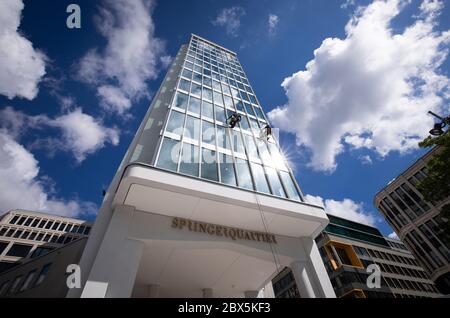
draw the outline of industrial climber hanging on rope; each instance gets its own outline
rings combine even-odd
[[[233,114],[228,117],[227,122],[228,123],[230,128],[234,128],[239,121],[240,123],[241,117],[241,115],[235,112]]]

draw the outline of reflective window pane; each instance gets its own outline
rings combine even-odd
[[[189,105],[188,110],[189,111],[198,115],[200,114],[200,99],[196,98],[192,96],[191,97],[189,101]]]
[[[174,106],[177,107],[184,109],[186,109],[188,100],[188,95],[180,92],[177,92],[177,94],[174,102]]]
[[[216,120],[221,122],[224,123],[226,122],[225,112],[224,108],[220,107],[217,105],[215,105]]]
[[[180,89],[185,90],[185,91],[189,92],[190,88],[190,82],[184,79],[180,79],[179,88]]]
[[[202,103],[202,116],[207,117],[213,120],[214,118],[213,109],[213,105],[211,103],[204,101]]]
[[[284,190],[280,181],[277,173],[275,169],[269,167],[265,167],[266,169],[267,175],[272,189],[272,193],[275,195],[282,197],[286,197]]]
[[[182,76],[187,78],[190,79],[191,79],[192,75],[192,71],[185,69],[183,69],[182,74]]]
[[[166,126],[166,131],[174,133],[175,133],[181,136],[184,123],[184,120],[185,114],[176,111],[172,111],[170,115],[170,116],[167,127]]]
[[[244,112],[244,107],[242,101],[238,100],[236,102],[236,109],[239,111]]]
[[[195,84],[197,83],[192,83],[191,92],[191,94],[197,95],[199,97],[201,96],[202,88],[201,90],[201,85]]]
[[[219,82],[215,80],[213,80],[213,87],[214,89],[219,91],[220,93],[221,91],[221,87],[220,82]]]
[[[248,189],[253,190],[253,185],[251,177],[249,168],[248,163],[247,161],[239,158],[236,158],[236,167],[238,179],[239,187],[240,187]]]
[[[230,109],[234,109],[233,101],[232,101],[231,97],[225,96],[224,95],[224,99],[225,107]]]
[[[194,72],[193,75],[193,81],[195,81],[199,83],[200,85],[202,82],[202,75],[198,73]]]
[[[180,148],[180,142],[166,137],[163,140],[163,142],[158,159],[157,166],[163,168],[174,171],[178,170],[177,169],[177,165],[179,156]]]
[[[255,182],[256,190],[262,192],[270,194],[270,190],[268,186],[263,167],[261,165],[254,163],[250,163],[253,174],[253,175]]]
[[[210,144],[215,145],[215,133],[214,124],[204,121],[202,123],[202,141]]]
[[[230,185],[236,186],[236,178],[234,169],[233,165],[233,161],[232,157],[225,154],[220,153],[219,155],[219,159],[221,178],[221,182]]]
[[[208,99],[206,100],[212,101],[212,90],[207,88],[203,87],[203,99]]]
[[[221,147],[227,149],[231,149],[231,145],[230,140],[228,134],[228,129],[222,126],[218,125],[217,128],[217,139],[218,147]]]
[[[261,131],[261,130],[256,120],[252,118],[249,118],[250,123],[252,130],[256,135],[260,135]]]
[[[214,103],[215,104],[222,106],[224,105],[222,97],[222,94],[215,91],[213,91]]]
[[[246,112],[250,115],[256,116],[255,115],[255,114],[251,105],[247,103],[244,103],[244,105]]]
[[[185,128],[184,133],[184,137],[192,139],[199,141],[200,129],[200,120],[197,118],[191,116],[187,116]]]
[[[208,149],[203,148],[202,151],[202,158],[201,177],[207,179],[215,181],[219,181],[217,165],[216,152]]]
[[[233,147],[234,151],[243,154],[245,154],[245,150],[244,145],[241,134],[240,132],[233,130],[232,129],[233,137]]]
[[[248,135],[243,135],[246,137],[244,137],[247,148],[246,147],[249,156],[255,158],[259,158],[256,145],[255,144],[253,137]]]
[[[203,84],[209,87],[211,87],[212,83],[211,80],[212,79],[208,77],[204,77],[203,80]]]
[[[239,123],[241,128],[245,130],[250,131],[250,128],[249,123],[247,117],[248,116],[241,116],[241,121]]]
[[[179,171],[182,173],[194,176],[198,176],[199,174],[199,147],[190,144],[184,143],[182,147],[182,152]]]
[[[300,197],[298,192],[292,179],[289,173],[284,171],[279,171],[280,173],[281,178],[284,184],[289,198],[295,200],[300,201]]]

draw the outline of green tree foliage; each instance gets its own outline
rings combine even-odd
[[[427,167],[429,175],[418,184],[418,188],[426,200],[435,204],[450,197],[450,131],[438,137],[428,137],[418,144],[421,148],[436,147],[440,147],[430,161],[428,162]],[[445,220],[444,235],[446,240],[450,241],[450,203],[449,203],[442,206],[440,215]]]

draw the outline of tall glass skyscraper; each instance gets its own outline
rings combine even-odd
[[[335,297],[334,292],[314,240],[329,222],[322,208],[304,202],[300,189],[284,157],[264,112],[235,53],[196,35],[192,35],[188,44],[182,46],[172,63],[141,124],[108,190],[81,261],[83,284],[81,291],[71,291],[70,297],[201,297],[272,296],[270,280],[286,266],[290,267],[298,285],[301,297]]]

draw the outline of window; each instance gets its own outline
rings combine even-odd
[[[184,121],[185,115],[181,113],[176,111],[172,111],[166,128],[166,131],[180,135],[181,135],[184,123]]]
[[[189,106],[188,110],[193,113],[197,115],[201,114],[200,113],[200,99],[196,98],[192,96],[191,97],[189,101]]]
[[[179,89],[189,92],[190,86],[190,82],[184,79],[181,79],[179,85]]]
[[[23,231],[19,230],[17,230],[14,235],[14,238],[18,238],[22,235]]]
[[[272,193],[277,196],[284,197],[285,199],[286,195],[282,186],[279,178],[277,173],[275,169],[268,167],[266,167],[266,172],[272,189]]]
[[[27,274],[27,275],[20,289],[21,292],[27,290],[30,285],[30,284],[34,278],[36,274],[37,270],[36,269],[31,271]]]
[[[229,130],[223,127],[224,126],[217,125],[217,139],[218,147],[220,147],[226,149],[231,149],[231,143],[229,139],[228,133],[227,130]]]
[[[254,158],[259,159],[257,148],[255,143],[253,137],[248,135],[244,135],[245,141],[247,146],[247,150],[249,157],[253,157]]]
[[[220,153],[219,155],[219,159],[221,178],[222,183],[230,185],[236,186],[236,178],[234,169],[233,164],[233,160],[231,156],[224,154]]]
[[[270,190],[266,179],[264,170],[262,166],[262,165],[254,163],[250,163],[253,174],[253,175],[255,182],[256,189],[257,191],[270,194]]]
[[[197,83],[192,83],[191,90],[191,94],[196,95],[199,97],[200,97],[202,92],[202,88],[201,85],[195,84]]]
[[[199,147],[190,144],[184,143],[183,144],[182,148],[182,152],[179,171],[182,173],[198,177],[199,173]]]
[[[224,123],[226,122],[225,111],[223,107],[219,107],[218,105],[215,105],[216,120],[221,122]]]
[[[240,132],[233,130],[232,129],[233,139],[234,152],[239,152],[237,153],[245,154],[245,149],[241,134]]]
[[[31,258],[34,258],[39,256],[44,255],[53,250],[54,249],[49,247],[45,247],[39,246],[41,247],[37,247],[33,252],[31,256]]]
[[[166,137],[163,140],[163,143],[159,155],[157,166],[163,168],[170,170],[175,171],[177,170],[177,166],[179,155],[180,142]]]
[[[192,139],[196,141],[199,141],[200,127],[200,120],[196,118],[191,116],[187,116],[185,129],[184,132],[184,137]]]
[[[284,185],[286,188],[286,189],[288,196],[290,199],[300,201],[300,197],[295,186],[294,182],[291,177],[289,173],[285,171],[280,171],[281,180],[283,180]]]
[[[212,90],[207,88],[203,87],[203,99],[208,99],[206,100],[212,101]]]
[[[213,105],[210,103],[206,101],[203,101],[202,104],[202,117],[207,117],[211,119],[215,118],[214,117],[213,110]]]
[[[24,224],[25,226],[29,226],[33,220],[33,218],[29,217],[25,222]]]
[[[40,219],[34,219],[32,225],[31,223],[31,227],[37,227],[38,223],[39,223]]]
[[[17,223],[18,225],[22,225],[26,219],[26,217],[24,216],[22,217],[21,217],[19,221]]]
[[[0,254],[2,254],[2,253],[6,248],[8,245],[8,243],[6,242],[0,242]]]
[[[352,263],[345,250],[339,247],[336,247],[335,245],[335,249],[339,257],[343,264],[348,265],[352,265]]]
[[[247,161],[239,158],[236,158],[236,166],[238,181],[240,187],[248,189],[253,190],[253,184],[250,173],[249,167]]]
[[[19,244],[13,244],[13,245],[9,250],[6,255],[9,256],[22,257],[26,257],[31,249],[32,247],[31,245]]]
[[[15,224],[19,218],[19,216],[18,215],[14,215],[12,219],[11,219],[9,223],[11,224]]]
[[[213,124],[205,121],[203,121],[202,130],[202,140],[204,143],[208,143],[214,145],[215,145],[215,129]]]
[[[182,109],[186,109],[187,107],[188,95],[185,94],[178,91],[175,99],[174,106]]]
[[[34,285],[35,286],[37,286],[41,284],[45,279],[50,269],[51,265],[51,263],[49,263],[44,266],[40,272],[38,277]]]
[[[218,174],[217,165],[216,152],[208,149],[203,148],[202,151],[202,158],[201,177],[207,179],[215,181],[219,181]]]
[[[59,228],[60,222],[55,222],[53,225],[52,230],[57,230],[58,226]]]

